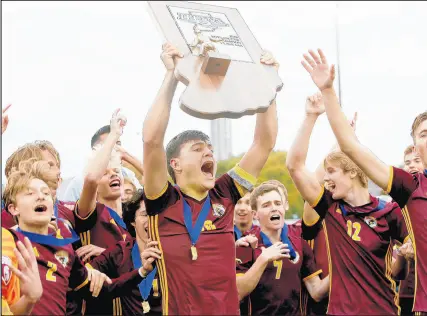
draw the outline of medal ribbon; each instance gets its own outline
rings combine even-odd
[[[118,225],[122,227],[123,229],[127,230],[127,226],[126,225],[120,216],[115,211],[108,207],[107,208],[107,209],[110,215]]]
[[[378,199],[378,204],[376,208],[371,211],[371,212],[375,212],[381,210],[385,207],[387,202],[381,199]],[[343,203],[340,203],[339,206],[342,213],[342,215],[347,216],[348,213]]]
[[[40,244],[52,246],[57,246],[59,247],[74,243],[76,241],[80,239],[76,233],[72,228],[71,231],[72,236],[69,238],[64,238],[60,239],[50,235],[42,235],[40,234],[23,231],[18,227],[17,231],[28,237],[31,242],[35,242]]]
[[[294,260],[296,257],[296,253],[293,247],[291,242],[288,237],[288,229],[286,224],[285,224],[282,229],[281,234],[281,241],[286,244],[287,244],[290,251],[289,253],[290,255],[290,260]],[[272,243],[268,237],[269,236],[265,235],[262,231],[260,232],[262,239],[263,243],[266,247],[270,247],[272,244]]]
[[[142,281],[138,286],[142,297],[144,301],[147,301],[151,291],[152,287],[153,281],[157,272],[157,267],[154,267],[154,268]],[[137,243],[136,240],[132,249],[132,257],[133,265],[135,269],[139,269],[142,265],[142,263]]]
[[[190,237],[193,247],[195,245],[200,236],[203,225],[208,215],[211,206],[209,194],[208,194],[198,217],[194,226],[192,224],[192,214],[191,209],[188,203],[187,203],[183,197],[184,211],[184,219],[185,225]]]

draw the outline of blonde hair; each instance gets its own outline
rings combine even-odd
[[[50,164],[46,161],[39,161],[35,158],[31,158],[31,159],[19,162],[19,168],[12,168],[3,196],[5,202],[6,208],[11,204],[16,205],[16,195],[24,190],[29,186],[30,182],[34,179],[39,179],[45,182],[51,190],[57,190],[59,179],[58,181],[57,173],[52,170]]]
[[[334,163],[338,163],[340,168],[343,169],[344,173],[350,172],[352,171],[356,172],[362,187],[367,188],[368,186],[368,179],[364,172],[350,159],[347,155],[340,151],[335,151],[337,152],[332,152],[327,155],[327,156],[324,160],[324,168],[329,162],[329,164]]]
[[[60,159],[59,154],[50,142],[46,141],[34,141],[36,142],[26,144],[17,149],[7,160],[5,166],[5,175],[7,179],[12,171],[12,169],[18,170],[21,162],[31,159],[35,158],[35,161],[39,161],[44,160],[43,151],[47,151],[53,155],[56,159],[58,164],[58,168],[60,168]]]
[[[411,131],[411,135],[415,144],[415,132],[421,124],[423,122],[426,120],[427,120],[427,111],[418,115],[415,119],[412,125]]]
[[[257,209],[257,198],[261,196],[272,191],[276,191],[281,197],[281,195],[278,189],[278,186],[274,184],[264,182],[253,190],[250,197],[250,203],[252,210],[256,211]]]
[[[415,149],[414,145],[410,145],[405,149],[404,154],[404,158],[409,154],[416,152]]]

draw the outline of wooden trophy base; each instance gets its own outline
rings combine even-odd
[[[222,54],[215,52],[211,51],[206,54],[208,55],[204,57],[203,65],[202,63],[201,71],[205,74],[210,75],[225,76],[230,65],[231,61],[230,57],[228,55]]]

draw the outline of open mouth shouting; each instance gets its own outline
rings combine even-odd
[[[210,178],[213,178],[214,176],[214,162],[212,161],[205,161],[202,165],[201,170],[204,175]]]
[[[109,185],[111,188],[115,188],[120,189],[121,184],[121,180],[118,178],[114,178],[110,181]]]
[[[40,204],[41,205],[37,205],[34,209],[35,212],[38,213],[43,213],[47,212],[47,206]]]
[[[280,220],[281,218],[279,214],[274,214],[270,216],[270,221],[273,223],[280,223]]]

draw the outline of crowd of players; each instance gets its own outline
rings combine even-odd
[[[60,155],[49,141],[36,141],[20,147],[6,160],[5,171],[7,182],[2,198],[2,314],[69,315],[139,315],[143,314],[218,315],[386,315],[427,313],[427,257],[424,248],[427,241],[427,111],[417,116],[412,125],[413,144],[404,151],[404,170],[387,166],[359,142],[355,134],[355,120],[350,124],[341,110],[333,85],[335,70],[327,61],[321,50],[304,54],[303,65],[320,91],[306,100],[304,120],[287,155],[286,167],[305,202],[303,219],[293,224],[286,224],[284,218],[289,205],[286,187],[275,179],[257,185],[257,178],[275,144],[278,130],[275,100],[266,112],[257,114],[253,143],[239,163],[227,173],[216,179],[217,167],[209,137],[200,131],[189,130],[176,135],[164,149],[164,139],[169,120],[171,103],[178,83],[174,75],[175,60],[183,56],[169,43],[163,46],[161,58],[166,68],[166,75],[157,95],[146,116],[143,127],[143,163],[121,148],[120,140],[127,119],[116,110],[109,124],[96,132],[91,141],[93,153],[82,176],[74,178],[62,200],[57,195],[60,179]],[[326,112],[338,145],[322,160],[314,173],[307,170],[305,164],[311,134],[318,117]],[[368,177],[393,198],[389,202],[368,194]],[[143,174],[143,189],[130,171],[121,165],[125,160]],[[271,54],[265,52],[259,61],[278,70],[279,65]],[[9,122],[5,108],[2,115],[2,135]]]

